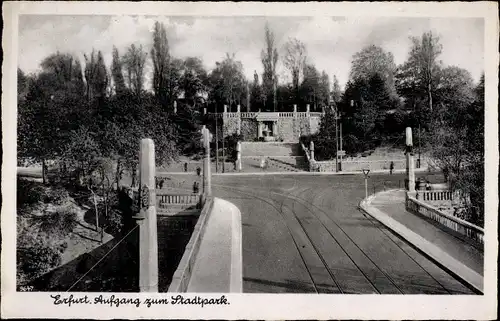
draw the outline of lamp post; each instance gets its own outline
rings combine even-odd
[[[363,169],[363,172],[365,180],[365,198],[369,197],[368,196],[368,192],[367,183],[368,175],[370,171],[369,169]]]

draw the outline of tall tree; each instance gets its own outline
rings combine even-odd
[[[257,111],[262,108],[263,99],[263,95],[259,81],[259,77],[256,71],[254,71],[254,79],[251,88],[250,104],[252,112],[253,111]]]
[[[412,74],[418,78],[420,84],[424,89],[427,95],[429,110],[433,112],[433,93],[436,73],[439,72],[440,64],[437,59],[442,51],[442,47],[437,36],[433,35],[431,31],[425,33],[420,37],[411,37],[412,45],[408,60],[408,67],[413,69]]]
[[[274,34],[270,29],[268,24],[266,22],[265,29],[265,49],[261,53],[261,58],[264,69],[262,77],[262,85],[263,91],[266,97],[266,108],[275,111],[277,106],[277,98],[276,94],[277,86],[277,77],[276,70],[278,59],[278,53],[277,49],[275,45],[275,38]]]
[[[342,92],[337,78],[334,74],[333,76],[333,82],[331,95],[332,97],[332,101],[336,104],[337,104],[341,101],[342,97]]]
[[[319,72],[314,65],[307,64],[304,66],[303,75],[304,75],[303,80],[301,84],[300,91],[301,102],[305,104],[309,104],[315,106],[318,104],[319,95],[320,91],[320,77],[321,77]]]
[[[319,103],[315,106],[314,110],[318,110],[316,109],[319,108],[325,107],[329,105],[331,96],[330,95],[330,81],[328,75],[324,70],[321,74],[319,85],[318,102]]]
[[[299,40],[295,38],[291,38],[285,43],[284,48],[285,53],[283,58],[285,67],[291,72],[292,78],[292,82],[295,93],[295,99],[298,104],[299,87],[301,75],[303,71],[304,66],[306,62],[307,52],[304,44]]]
[[[118,95],[122,95],[126,90],[125,82],[123,74],[123,64],[120,58],[120,56],[118,50],[115,46],[113,46],[112,61],[111,71],[112,77],[115,87],[115,93]]]
[[[396,95],[396,92],[394,82],[394,74],[396,70],[396,67],[392,53],[384,51],[382,48],[374,45],[370,45],[365,47],[354,55],[352,61],[350,75],[349,79],[352,81],[359,79],[363,79],[367,81],[376,74],[380,75],[384,80],[387,87],[391,95]]]
[[[151,54],[153,65],[153,90],[157,98],[165,110],[172,107],[173,103],[173,93],[171,92],[172,84],[170,83],[172,79],[171,72],[171,57],[169,51],[169,45],[166,32],[166,29],[163,23],[156,21],[154,26],[153,35],[153,46],[151,50]]]
[[[143,49],[142,45],[138,46],[138,47],[133,44],[127,49],[126,53],[123,57],[123,62],[124,68],[126,72],[126,77],[130,91],[137,97],[140,98],[142,94],[144,81],[144,71],[147,55],[147,54]]]
[[[94,49],[88,57],[85,53],[84,57],[86,63],[85,70],[85,77],[87,89],[86,93],[88,101],[92,101],[94,99],[100,99],[104,98],[106,94],[106,90],[109,82],[107,70],[105,65],[103,56],[101,50],[96,53]]]
[[[182,67],[182,74],[180,78],[180,88],[182,92],[183,90],[185,101],[196,109],[196,104],[199,98],[205,94],[208,79],[208,75],[202,63],[201,59],[193,57],[189,57],[184,60]]]
[[[243,73],[243,67],[240,61],[235,60],[235,55],[226,54],[226,58],[221,62],[216,62],[216,67],[210,74],[210,81],[211,90],[209,96],[211,101],[218,106],[225,104],[232,108],[236,104],[241,104],[246,101],[246,80]]]

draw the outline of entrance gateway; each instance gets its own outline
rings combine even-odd
[[[240,106],[238,106],[237,112],[227,112],[227,105],[222,113],[215,114],[215,117],[222,118],[224,136],[229,136],[233,134],[240,134],[242,137],[242,141],[275,141],[292,142],[297,143],[301,136],[314,134],[319,131],[321,117],[325,114],[322,112],[310,112],[309,105],[306,105],[306,112],[297,112],[297,106],[295,104],[293,112],[240,112]]]

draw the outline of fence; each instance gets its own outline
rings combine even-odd
[[[431,205],[425,203],[417,199],[416,198],[417,193],[406,193],[406,198],[405,205],[407,210],[414,213],[419,214],[431,219],[456,232],[474,241],[484,244],[484,230],[480,227],[458,218],[440,211]],[[452,197],[445,194],[450,192],[424,192],[429,194],[434,193],[439,196],[446,197]]]

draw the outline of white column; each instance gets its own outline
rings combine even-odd
[[[312,161],[314,161],[314,144],[312,140],[310,143],[310,156]]]
[[[240,171],[242,170],[242,166],[241,153],[241,142],[238,141],[237,144],[236,149],[237,147],[237,170]]]
[[[241,135],[241,106],[239,105],[237,105],[237,135]]]
[[[150,139],[142,139],[140,146],[140,196],[141,198],[140,211],[138,218],[139,232],[139,287],[141,292],[158,292],[158,247],[156,207],[155,178],[155,150],[153,141]]]

